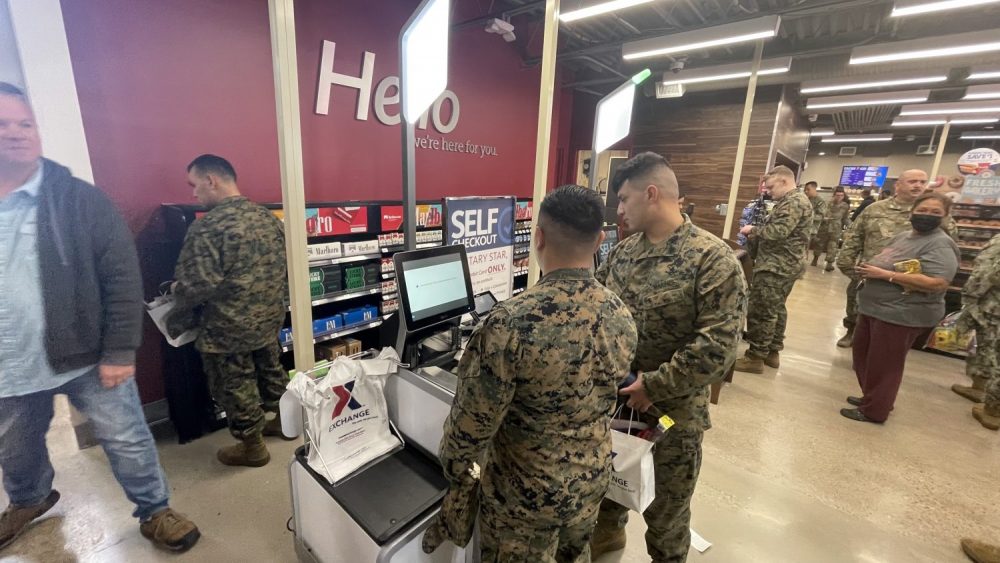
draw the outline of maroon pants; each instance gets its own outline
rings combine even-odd
[[[902,326],[883,321],[864,315],[858,315],[858,320],[854,335],[853,346],[853,365],[863,396],[859,409],[866,417],[879,422],[885,421],[893,407],[902,379],[906,355],[918,338],[927,328]]]

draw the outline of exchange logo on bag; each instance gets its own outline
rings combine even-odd
[[[341,415],[345,407],[349,407],[353,411],[363,408],[363,405],[353,397],[354,381],[350,381],[344,385],[332,388],[332,393],[338,398],[338,402],[333,409],[332,418],[335,419]]]

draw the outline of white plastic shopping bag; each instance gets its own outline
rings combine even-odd
[[[200,333],[200,329],[191,329],[186,331],[176,338],[171,338],[167,328],[167,319],[174,307],[175,302],[172,295],[167,294],[158,296],[150,302],[146,304],[146,308],[149,315],[158,329],[162,333],[169,344],[174,347],[180,347],[196,340]]]
[[[305,410],[305,425],[310,444],[307,460],[311,468],[328,480],[331,484],[335,484],[372,461],[402,446],[402,442],[390,430],[390,422],[383,389],[393,361],[384,351],[378,360],[355,360],[344,357],[336,358],[324,378],[317,381],[302,373],[296,373],[287,389],[297,396]]]
[[[655,498],[655,488],[654,465],[652,450],[654,442],[631,435],[626,431],[618,430],[613,428],[611,432],[612,440],[612,469],[611,482],[605,497],[641,514]]]

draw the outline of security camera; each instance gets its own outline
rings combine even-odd
[[[682,61],[676,61],[672,62],[670,66],[670,70],[674,73],[678,73],[685,68],[685,62],[681,60]]]
[[[485,28],[485,32],[498,34],[507,42],[512,42],[516,39],[516,35],[514,33],[514,27],[511,23],[499,18],[492,18]]]

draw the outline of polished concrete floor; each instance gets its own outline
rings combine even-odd
[[[812,268],[791,294],[788,337],[781,368],[761,375],[738,374],[712,411],[714,428],[706,434],[704,464],[693,508],[693,528],[715,545],[701,555],[692,550],[689,562],[962,562],[959,538],[968,535],[1000,543],[1000,435],[984,429],[969,416],[971,404],[948,391],[951,384],[964,381],[962,361],[920,352],[911,353],[894,414],[884,426],[858,423],[839,416],[846,395],[857,393],[848,350],[837,349],[845,278]],[[204,534],[199,546],[181,557],[155,551],[138,533],[129,505],[115,482],[99,449],[77,451],[67,416],[63,415],[53,426],[48,439],[63,500],[16,543],[0,554],[2,562],[141,561],[285,562],[295,560],[286,524],[291,512],[285,467],[295,444],[271,442],[273,461],[266,468],[233,470],[217,464],[214,449],[230,441],[224,431],[181,447],[167,440],[160,444],[162,461],[170,481],[175,507],[197,521]],[[641,518],[632,517],[626,551],[602,557],[598,563],[646,561]]]

